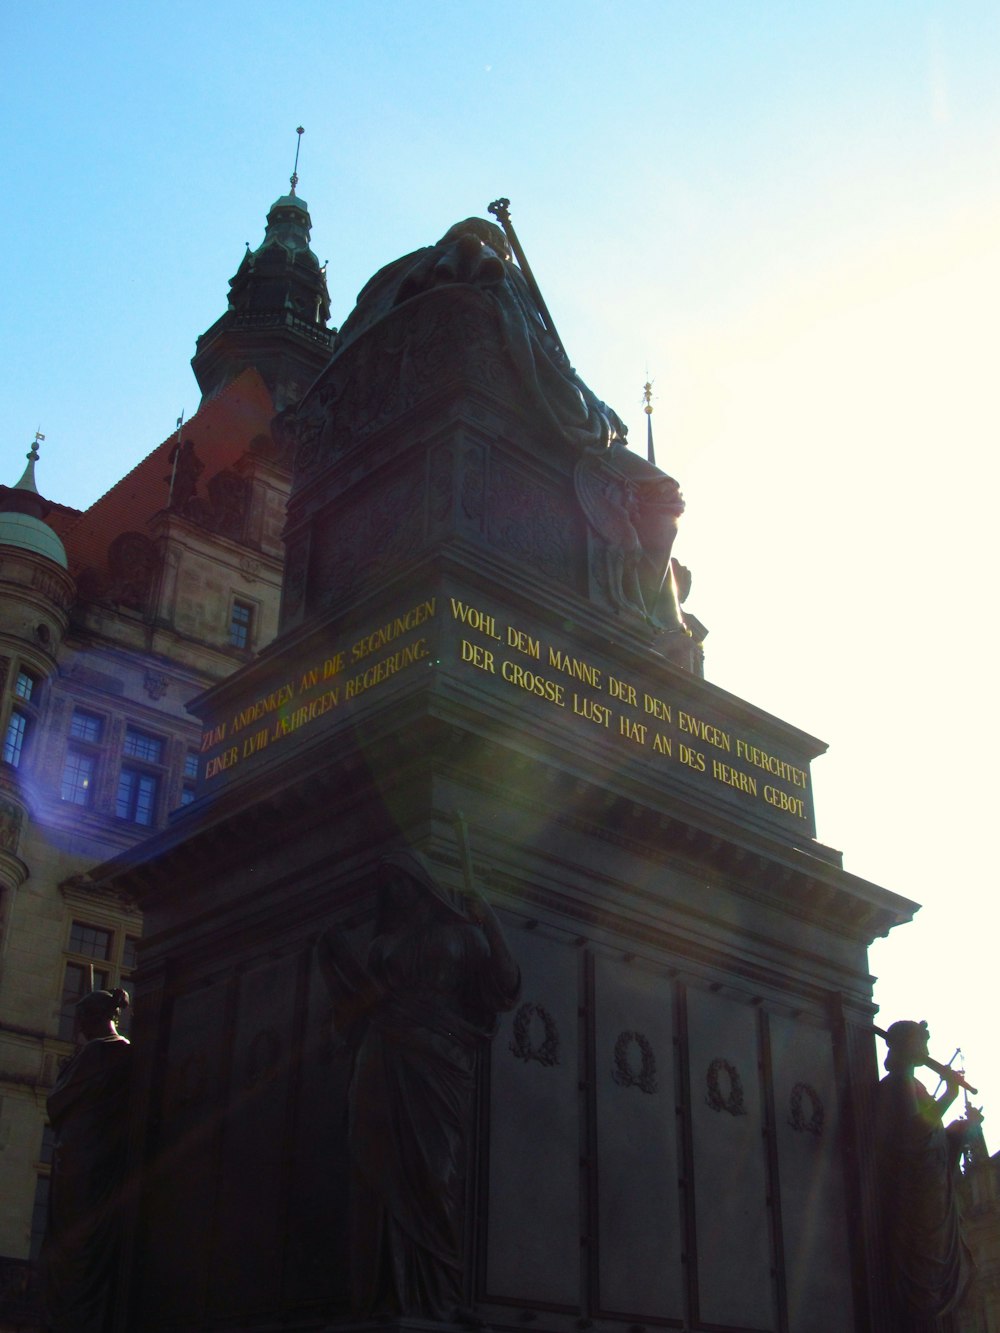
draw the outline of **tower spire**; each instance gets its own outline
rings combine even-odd
[[[644,405],[643,409],[647,416],[647,453],[648,461],[655,466],[655,454],[651,418],[653,410],[652,403],[652,382],[648,377],[643,390],[643,399]]]
[[[226,311],[198,340],[192,364],[205,402],[250,366],[257,370],[272,394],[276,412],[300,398],[328,358],[332,333],[327,324],[330,308],[326,274],[309,245],[311,221],[306,202],[297,193],[299,151],[304,128],[300,124],[290,191],[276,199],[268,212],[263,242],[254,250],[248,244],[230,284]]]
[[[294,198],[299,178],[297,172],[297,168],[301,143],[301,138],[304,133],[304,127],[300,126],[296,129],[297,139],[295,158],[292,174],[290,178],[290,195]]]
[[[13,489],[39,494],[35,480],[34,471],[35,462],[39,459],[38,443],[44,441],[45,435],[38,429],[36,433],[27,456],[27,465],[20,479],[15,485]]]

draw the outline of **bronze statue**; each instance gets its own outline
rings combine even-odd
[[[439,241],[396,260],[377,272],[360,292],[355,308],[341,328],[332,348],[333,358],[397,306],[441,285],[466,284],[478,290],[492,307],[508,354],[534,410],[574,448],[605,447],[613,439],[626,437],[626,428],[615,412],[599,399],[574,371],[560,342],[547,323],[533,290],[522,271],[513,261],[507,239],[499,226],[482,218],[469,218],[452,226]]]
[[[971,1258],[962,1235],[956,1181],[959,1159],[971,1126],[982,1118],[977,1115],[944,1127],[942,1116],[955,1100],[963,1082],[959,1073],[929,1059],[927,1024],[903,1021],[892,1024],[884,1035],[889,1048],[884,1064],[888,1074],[879,1084],[876,1131],[884,1236],[896,1315],[895,1333],[933,1333],[941,1327],[938,1320],[959,1305],[971,1274]],[[914,1075],[915,1066],[929,1064],[946,1080],[946,1090],[936,1101]]]
[[[614,439],[606,449],[586,448],[576,465],[574,476],[575,493],[591,528],[602,540],[606,565],[605,575],[611,600],[620,607],[636,611],[659,629],[678,630],[685,626],[679,603],[683,600],[675,578],[671,553],[684,503],[676,481]]]
[[[81,999],[76,1006],[76,1028],[84,1042],[63,1069],[47,1100],[48,1112],[55,1139],[47,1231],[40,1259],[42,1292],[49,1333],[105,1333],[109,1326],[111,1289],[118,1247],[125,1144],[126,1109],[131,1051],[129,1042],[117,1032],[116,1019],[129,1000],[123,989],[94,991]]]
[[[349,1108],[349,1132],[352,1160],[352,1287],[357,1315],[405,1315],[449,1320],[470,1318],[462,1307],[463,1270],[462,1247],[464,1195],[471,1136],[476,1057],[483,1040],[492,1035],[498,1014],[517,1000],[521,978],[493,909],[477,892],[456,897],[437,882],[421,855],[406,850],[388,854],[381,863],[375,931],[363,967],[331,928],[319,940],[319,961],[333,1001],[335,1025],[355,1049]]]

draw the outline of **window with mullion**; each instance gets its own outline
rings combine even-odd
[[[22,669],[18,672],[14,686],[14,692],[17,697],[27,702],[31,700],[37,682],[34,676]]]
[[[67,752],[62,775],[60,795],[62,800],[82,806],[91,805],[94,779],[96,769],[96,758],[94,754],[71,747]]]
[[[28,721],[25,715],[15,708],[11,713],[4,741],[3,752],[3,761],[15,768],[20,766],[24,750],[24,743],[28,725]]]
[[[116,801],[116,816],[143,826],[149,826],[154,824],[159,781],[156,775],[123,765],[120,773]]]
[[[250,646],[254,609],[252,604],[238,600],[234,600],[231,610],[229,629],[229,641],[232,646],[244,650]]]
[[[147,762],[158,764],[162,762],[164,746],[162,739],[130,726],[126,730],[123,752],[126,756],[140,759]]]
[[[101,716],[76,708],[73,712],[70,723],[69,734],[72,739],[94,744],[100,743],[103,733],[104,720]]]
[[[70,952],[105,961],[111,958],[113,931],[74,920],[71,925],[69,948]]]

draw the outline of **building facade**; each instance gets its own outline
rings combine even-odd
[[[45,498],[36,482],[37,441],[20,482],[0,489],[0,797],[0,1329],[31,1328],[36,1320],[31,1261],[38,1254],[44,1227],[51,1158],[45,1099],[73,1045],[73,1006],[86,990],[129,983],[143,920],[131,900],[94,889],[85,872],[170,822],[171,814],[192,800],[198,772],[199,723],[185,709],[188,700],[251,659],[277,632],[290,466],[270,433],[274,413],[302,394],[329,353],[326,277],[309,245],[310,215],[294,189],[271,206],[263,245],[246,253],[232,282],[227,312],[199,339],[193,365],[203,396],[198,413],[87,509],[81,511]]]

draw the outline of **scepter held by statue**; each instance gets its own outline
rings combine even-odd
[[[973,1095],[978,1095],[978,1089],[967,1082],[963,1075],[949,1065],[943,1064],[926,1055],[920,1063],[937,1073],[942,1080],[956,1084]],[[888,1041],[888,1035],[885,1030],[873,1025],[873,1032],[884,1040]]]

